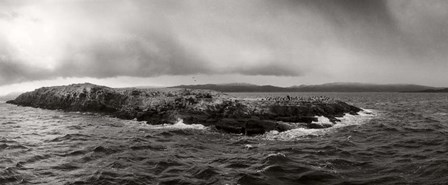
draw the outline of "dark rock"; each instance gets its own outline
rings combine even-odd
[[[255,100],[239,99],[219,92],[207,90],[173,89],[169,88],[157,89],[139,89],[133,88],[117,89],[85,83],[87,84],[76,84],[65,86],[39,88],[34,91],[22,94],[15,99],[6,103],[48,109],[59,109],[67,111],[98,112],[124,119],[136,119],[140,121],[146,121],[150,124],[156,124],[175,123],[180,118],[187,124],[202,124],[206,126],[213,126],[217,129],[225,132],[249,135],[262,134],[271,130],[284,131],[298,127],[292,123],[301,123],[310,128],[325,128],[332,125],[314,124],[317,120],[316,116],[324,116],[334,123],[339,122],[337,118],[347,113],[356,115],[361,109],[340,101],[321,98],[298,100],[294,97],[278,98],[269,98],[262,100]]]

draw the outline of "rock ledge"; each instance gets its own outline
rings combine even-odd
[[[312,123],[317,120],[316,116],[323,116],[328,118],[333,124],[337,124],[338,118],[347,114],[357,114],[361,109],[343,102],[323,97],[305,99],[294,97],[251,99],[236,98],[217,91],[167,88],[153,89],[126,88],[118,89],[86,83],[65,86],[47,87],[40,88],[33,91],[22,94],[15,99],[7,102],[15,105],[49,109],[58,109],[66,111],[97,112],[124,119],[136,119],[140,121],[145,121],[149,124],[175,123],[178,119],[182,119],[187,124],[202,124],[206,126],[211,126],[222,131],[232,133],[240,133],[249,135],[260,134],[273,130],[284,131],[299,127],[316,128],[332,127],[332,123],[325,125]]]

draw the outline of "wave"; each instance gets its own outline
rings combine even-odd
[[[54,138],[54,139],[48,141],[51,142],[55,142],[72,141],[88,141],[90,137],[89,135],[79,134],[66,134],[66,135]]]
[[[6,167],[8,168],[0,169],[0,182],[7,184],[14,184],[12,183],[19,184],[24,182],[24,180],[23,175],[20,173],[16,167]]]
[[[333,123],[327,118],[322,116],[317,117],[318,121],[313,123],[315,124],[326,125],[330,124],[334,126],[327,128],[320,129],[306,128],[298,128],[289,130],[284,132],[272,131],[267,133],[262,136],[263,139],[270,140],[274,140],[289,141],[299,139],[306,136],[319,136],[327,134],[339,128],[345,127],[353,125],[361,125],[367,122],[378,114],[375,112],[377,111],[368,109],[363,109],[363,111],[359,112],[358,115],[345,114],[342,118],[337,118],[341,121],[333,125]]]
[[[13,125],[18,123],[15,122],[10,121],[2,123],[2,125]]]
[[[200,130],[204,130],[209,128],[201,124],[185,124],[182,119],[179,118],[175,124],[170,124],[154,125],[150,125],[145,122],[140,125],[142,125],[146,128],[153,129],[177,129],[175,130],[184,129],[189,129]]]
[[[298,128],[289,130],[284,132],[272,131],[265,134],[260,137],[269,140],[285,140],[283,141],[293,140],[305,136],[318,136],[323,135],[338,128],[344,127],[352,125],[358,125],[362,124],[366,122],[372,118],[377,115],[375,110],[368,109],[364,109],[356,115],[346,114],[342,117],[337,119],[341,121],[334,125],[327,117],[321,116],[317,116],[317,121],[312,123],[314,124],[321,125],[328,128],[321,129],[303,128]],[[145,122],[138,122],[141,126],[147,129],[155,130],[159,129],[176,130],[207,130],[210,128],[200,124],[185,124],[182,119],[178,119],[178,121],[174,124],[150,125]]]

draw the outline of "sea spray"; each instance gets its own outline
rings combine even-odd
[[[183,121],[183,119],[178,118],[177,122],[173,124],[169,124],[155,125],[145,124],[147,123],[143,121],[139,122],[143,124],[140,124],[146,128],[153,129],[189,129],[200,130],[204,130],[209,128],[201,124],[185,124]]]
[[[371,119],[377,115],[376,110],[364,109],[361,111],[357,115],[345,114],[343,117],[339,118],[340,122],[338,122],[331,127],[322,129],[298,128],[290,130],[283,132],[272,131],[265,134],[260,138],[270,140],[276,140],[287,141],[296,140],[308,136],[321,136],[327,134],[336,130],[336,129],[352,125],[361,125],[368,122]],[[318,116],[318,121],[313,123],[324,125],[325,124],[332,124],[329,119],[321,116]]]

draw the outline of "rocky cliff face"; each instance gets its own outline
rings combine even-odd
[[[227,132],[249,134],[261,134],[273,130],[283,131],[298,127],[308,127],[317,128],[328,127],[332,125],[322,125],[311,123],[316,120],[316,116],[324,116],[328,118],[334,123],[338,122],[337,117],[343,116],[345,113],[356,114],[360,109],[340,101],[316,99],[294,100],[289,97],[281,99],[239,99],[219,92],[206,90],[173,89],[169,88],[161,89],[117,89],[91,84],[76,84],[68,86],[44,87],[21,95],[15,99],[7,102],[13,104],[48,109],[58,109],[69,111],[98,112],[124,119],[136,119],[140,121],[146,121],[150,124],[174,123],[179,119],[183,119],[186,124],[200,123]]]

